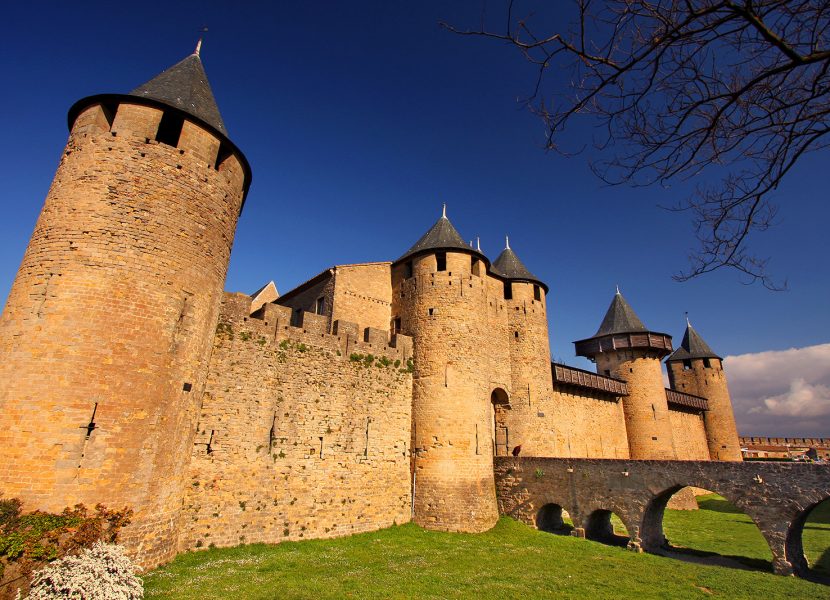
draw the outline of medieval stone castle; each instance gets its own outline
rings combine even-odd
[[[548,287],[527,269],[509,246],[493,261],[462,239],[445,215],[395,261],[333,266],[280,297],[272,283],[253,295],[222,292],[235,230],[251,180],[251,167],[226,132],[197,52],[130,93],[91,96],[78,101],[69,111],[70,136],[0,322],[0,496],[21,498],[29,509],[57,510],[79,502],[134,507],[135,515],[122,540],[146,567],[195,547],[337,536],[413,520],[426,528],[474,532],[489,529],[499,517],[494,485],[494,456],[519,453],[523,456],[737,461],[742,457],[721,358],[688,325],[681,346],[672,352],[671,336],[648,329],[618,292],[596,333],[576,343],[576,353],[596,362],[597,373],[551,362],[546,312]],[[671,389],[664,388],[661,359],[666,358]]]

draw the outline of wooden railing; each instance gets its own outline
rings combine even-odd
[[[594,390],[617,396],[623,396],[628,395],[627,385],[624,381],[600,375],[584,370],[557,363],[551,363],[553,381],[556,383],[575,386]]]
[[[709,409],[707,400],[701,397],[672,390],[667,388],[666,393],[667,402],[671,405],[672,404],[704,411]]]

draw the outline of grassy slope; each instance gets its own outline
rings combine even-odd
[[[180,555],[174,562],[146,576],[146,598],[253,598],[547,598],[554,595],[564,598],[693,598],[698,597],[786,599],[830,598],[830,588],[794,578],[780,577],[765,573],[691,564],[672,559],[632,552],[566,536],[557,536],[540,532],[504,517],[492,531],[479,535],[427,532],[411,524],[340,539],[285,543],[275,546],[253,545]],[[732,520],[735,515],[710,509],[688,513],[667,510],[666,526],[673,544],[696,545],[708,537],[702,532],[680,535],[678,527],[684,520],[695,529],[694,518]],[[723,538],[727,531],[716,520],[696,527]],[[746,551],[754,557],[763,557],[763,548],[752,547],[749,541]],[[754,528],[734,523],[738,530]],[[729,546],[728,554],[735,554],[735,546]]]

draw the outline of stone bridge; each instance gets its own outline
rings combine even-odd
[[[630,549],[658,552],[665,546],[662,524],[664,510],[670,497],[684,486],[695,486],[718,493],[748,515],[755,522],[771,549],[775,573],[808,576],[808,567],[803,553],[801,533],[810,510],[823,500],[830,498],[830,466],[794,463],[731,462],[495,457],[495,478],[500,513],[509,515],[540,529],[553,531],[562,526],[561,509],[567,510],[575,526],[572,534],[612,543],[626,543]],[[630,536],[627,540],[614,535],[610,520],[612,512],[624,522]]]

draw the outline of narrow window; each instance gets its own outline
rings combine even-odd
[[[405,279],[411,278],[413,275],[413,264],[411,260],[405,263],[405,270],[404,275]]]
[[[446,271],[447,266],[446,259],[446,252],[436,252],[437,271]]]
[[[505,281],[504,284],[504,299],[507,300],[511,300],[513,296],[512,295],[512,283],[509,281]]]
[[[690,370],[692,367],[691,360],[685,358],[682,362],[684,371],[685,370]]]
[[[540,301],[541,297],[540,286],[536,285],[534,285],[534,298],[536,301]]]
[[[316,300],[315,309],[315,314],[321,315],[324,313],[325,305],[325,297],[321,297]]]
[[[295,327],[299,327],[302,323],[302,308],[295,308],[292,314],[291,325]]]
[[[429,316],[434,316],[434,308],[429,308],[428,311]]]
[[[610,370],[606,369],[604,371],[605,376],[610,377]]]
[[[393,333],[397,334],[401,332],[402,328],[402,322],[400,317],[396,317],[393,321]]]
[[[183,126],[183,118],[171,111],[165,111],[160,121],[156,136],[156,140],[160,143],[176,147],[179,141]]]
[[[704,368],[711,368],[710,358],[703,358],[703,362]]]

